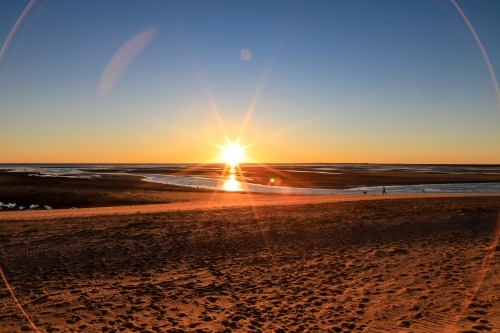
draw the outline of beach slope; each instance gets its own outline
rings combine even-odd
[[[467,332],[495,331],[500,325],[500,261],[496,253],[498,232],[500,197],[469,196],[465,197],[414,198],[280,205],[261,205],[163,211],[145,213],[64,217],[0,221],[2,251],[0,264],[15,296],[40,332],[114,332],[125,331],[148,332],[301,332],[309,331],[352,332]],[[4,332],[29,331],[32,327],[5,285],[0,285],[0,326]]]

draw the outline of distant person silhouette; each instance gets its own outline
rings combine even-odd
[[[382,194],[384,195],[387,195],[387,193],[384,185],[383,190]]]

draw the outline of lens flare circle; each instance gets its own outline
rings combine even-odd
[[[240,56],[243,61],[247,61],[250,60],[252,56],[252,52],[247,48],[243,48],[240,53]]]

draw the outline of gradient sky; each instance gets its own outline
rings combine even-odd
[[[221,151],[212,144],[225,145],[224,130],[231,140],[236,140],[248,115],[240,145],[253,145],[244,152],[250,161],[265,162],[466,163],[500,163],[500,112],[488,67],[472,34],[451,1],[209,1],[121,1],[36,1],[18,27],[0,61],[0,163],[189,163],[220,162]],[[500,74],[500,1],[457,0],[458,4],[472,25],[483,45],[495,74]],[[4,43],[29,1],[2,1],[0,5],[0,43]]]

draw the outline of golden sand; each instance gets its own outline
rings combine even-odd
[[[103,208],[99,210],[76,210],[74,215],[33,216],[29,219],[13,220],[3,213],[0,223],[2,250],[0,263],[17,299],[40,332],[313,332],[496,332],[500,326],[500,262],[496,250],[500,196],[421,196],[415,197],[377,196],[312,198],[294,197],[269,197],[248,202],[225,200],[213,201],[210,207],[204,202],[154,206]],[[5,285],[0,285],[0,325],[2,332],[16,332],[33,329]]]

